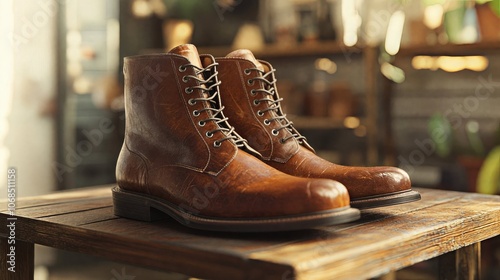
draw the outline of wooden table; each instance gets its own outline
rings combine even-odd
[[[395,206],[363,211],[361,220],[352,223],[297,232],[248,234],[203,232],[186,228],[171,220],[149,223],[120,218],[113,215],[110,186],[106,186],[56,193],[38,197],[19,199],[17,203],[15,228],[16,246],[16,273],[7,272],[7,236],[11,233],[5,225],[0,226],[1,246],[0,266],[2,270],[1,279],[31,279],[33,274],[34,244],[42,245],[104,257],[116,261],[204,278],[217,279],[359,279],[375,277],[438,256],[441,262],[440,277],[444,279],[478,279],[479,269],[480,241],[500,234],[500,196],[493,196],[426,189],[418,189],[422,195],[422,201]],[[1,221],[5,223],[8,216],[5,200],[1,205]]]

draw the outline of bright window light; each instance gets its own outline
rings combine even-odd
[[[14,48],[13,41],[9,40],[0,40],[0,49],[2,50],[0,53],[0,131],[0,170],[7,170],[7,166],[9,157],[9,151],[6,146],[5,141],[9,128],[8,117],[11,111],[13,94],[13,66]],[[0,3],[0,34],[11,36],[13,36],[13,23],[14,19],[13,14],[13,0],[2,0]],[[0,185],[0,189],[6,188],[6,181],[4,180]]]
[[[358,41],[358,30],[361,25],[362,20],[356,9],[356,2],[358,1],[352,0],[342,0],[341,5],[341,12],[344,31],[343,38],[343,43],[347,46],[354,46]]]
[[[389,22],[387,32],[385,43],[385,48],[387,53],[391,55],[395,55],[399,52],[403,30],[405,19],[405,15],[403,11],[396,11],[391,15]]]
[[[447,72],[456,72],[464,70],[469,70],[479,72],[484,71],[488,67],[489,63],[488,59],[483,56],[416,56],[412,58],[412,67],[417,70],[422,69],[434,70],[440,69]]]

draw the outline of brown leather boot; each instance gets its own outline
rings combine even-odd
[[[194,45],[181,45],[168,53],[162,54],[127,57],[124,64],[126,128],[125,139],[117,164],[116,174],[118,186],[113,189],[115,215],[149,221],[158,218],[159,214],[166,213],[188,227],[218,231],[270,231],[293,230],[353,221],[359,218],[359,210],[350,208],[348,192],[343,185],[332,180],[299,178],[277,171],[246,152],[258,153],[248,146],[227,122],[222,112],[218,88],[219,84],[215,61],[212,56],[204,56],[202,62]]]
[[[281,99],[278,94],[275,83],[274,70],[270,64],[264,61],[257,61],[251,52],[247,50],[238,50],[231,53],[224,58],[217,58],[221,87],[220,87],[222,103],[226,108],[224,112],[238,133],[247,140],[249,145],[260,153],[260,159],[277,169],[291,175],[309,178],[326,178],[336,180],[342,183],[347,187],[351,200],[351,206],[359,208],[369,208],[403,203],[420,200],[420,193],[411,190],[411,184],[408,174],[399,168],[391,167],[350,167],[333,164],[317,156],[312,148],[293,126],[280,107]]]

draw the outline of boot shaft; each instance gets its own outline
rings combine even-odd
[[[279,95],[275,83],[274,68],[266,61],[256,60],[250,52],[245,50],[240,50],[233,58],[230,53],[227,57],[215,59],[219,64],[219,77],[222,82],[220,88],[222,102],[226,108],[224,112],[232,124],[236,127],[239,134],[248,141],[249,145],[260,153],[263,159],[279,162],[287,162],[293,155],[297,153],[301,145],[312,151],[313,150],[299,133],[292,126],[281,109]]]
[[[195,48],[189,48],[185,47],[176,51],[181,54],[172,53],[126,57],[124,64],[125,88],[125,104],[126,124],[124,145],[133,153],[138,153],[153,169],[156,162],[166,165],[179,166],[202,172],[217,173],[221,171],[235,155],[238,148],[233,141],[220,141],[228,138],[217,122],[224,117],[216,116],[218,108],[213,108],[221,104],[213,100],[219,99],[217,85],[211,88],[209,84],[213,85],[217,83],[216,76],[216,68],[213,58],[208,57],[204,58],[205,68],[201,63]],[[211,81],[207,81],[204,77],[211,77]]]

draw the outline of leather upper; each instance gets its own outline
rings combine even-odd
[[[283,143],[276,142],[277,137],[273,135],[273,129],[279,128],[280,124],[276,122],[270,122],[268,120],[277,116],[274,111],[268,111],[262,114],[258,114],[270,105],[265,102],[261,102],[256,104],[262,96],[257,93],[252,93],[252,90],[264,87],[263,82],[254,80],[252,84],[247,81],[254,79],[259,75],[255,70],[245,74],[245,69],[257,68],[257,65],[247,59],[237,58],[216,58],[219,65],[219,77],[222,82],[220,88],[222,102],[226,108],[225,113],[233,125],[237,125],[237,132],[250,143],[250,146],[259,152],[264,160],[270,160],[278,162],[287,162],[299,149],[299,143],[293,138]],[[291,136],[290,132],[286,130],[280,130],[281,138]]]
[[[204,171],[215,174],[220,172],[236,155],[237,148],[228,141],[223,142],[221,147],[215,148],[213,141],[223,137],[219,131],[211,138],[206,137],[205,132],[216,129],[216,124],[208,121],[203,127],[198,124],[199,121],[208,118],[209,112],[204,111],[197,118],[193,114],[194,110],[200,111],[207,105],[202,102],[191,105],[187,102],[194,97],[203,97],[201,90],[196,90],[189,94],[185,93],[186,88],[195,86],[200,84],[193,78],[184,83],[183,78],[187,75],[195,75],[193,67],[187,67],[184,73],[179,71],[179,67],[191,63],[187,58],[174,54],[150,55],[125,58],[125,109],[127,113],[125,141],[130,149],[138,152],[148,163],[157,162],[163,158],[168,158],[168,165],[179,166],[198,171]]]
[[[222,102],[226,107],[225,112],[238,133],[248,140],[248,144],[255,149],[263,156],[259,157],[269,165],[281,171],[295,176],[311,178],[324,178],[336,180],[345,185],[349,192],[351,199],[356,199],[395,193],[412,189],[408,174],[399,168],[391,167],[352,167],[338,165],[327,161],[317,156],[314,151],[305,140],[297,140],[297,136],[282,142],[292,134],[300,135],[291,125],[288,129],[281,129],[276,135],[272,134],[287,122],[277,121],[265,122],[269,120],[283,114],[280,107],[275,110],[269,110],[262,114],[261,112],[270,106],[271,102],[266,101],[256,105],[254,101],[266,98],[274,100],[279,100],[278,90],[274,87],[274,95],[269,95],[262,91],[255,93],[255,89],[265,87],[265,83],[260,82],[251,83],[258,77],[273,70],[272,66],[267,62],[255,59],[249,50],[238,50],[225,57],[215,59],[220,64],[219,75],[222,82],[220,89]],[[274,75],[268,75],[268,80],[274,80]],[[249,70],[257,67],[262,71]]]
[[[281,172],[269,166],[243,150],[239,147],[234,139],[221,140],[229,136],[229,126],[224,130],[223,114],[215,116],[213,111],[206,108],[221,107],[217,95],[212,102],[205,100],[218,90],[208,93],[203,91],[211,85],[201,83],[192,77],[202,78],[207,76],[197,70],[209,66],[216,61],[210,56],[205,56],[200,60],[195,47],[191,45],[184,45],[165,54],[145,55],[126,58],[124,63],[126,128],[124,144],[117,162],[116,174],[118,186],[123,189],[153,196],[164,200],[192,213],[207,216],[238,218],[258,218],[297,215],[348,207],[350,202],[348,192],[341,183],[332,180],[299,178]],[[292,149],[297,149],[297,145],[292,143]]]

